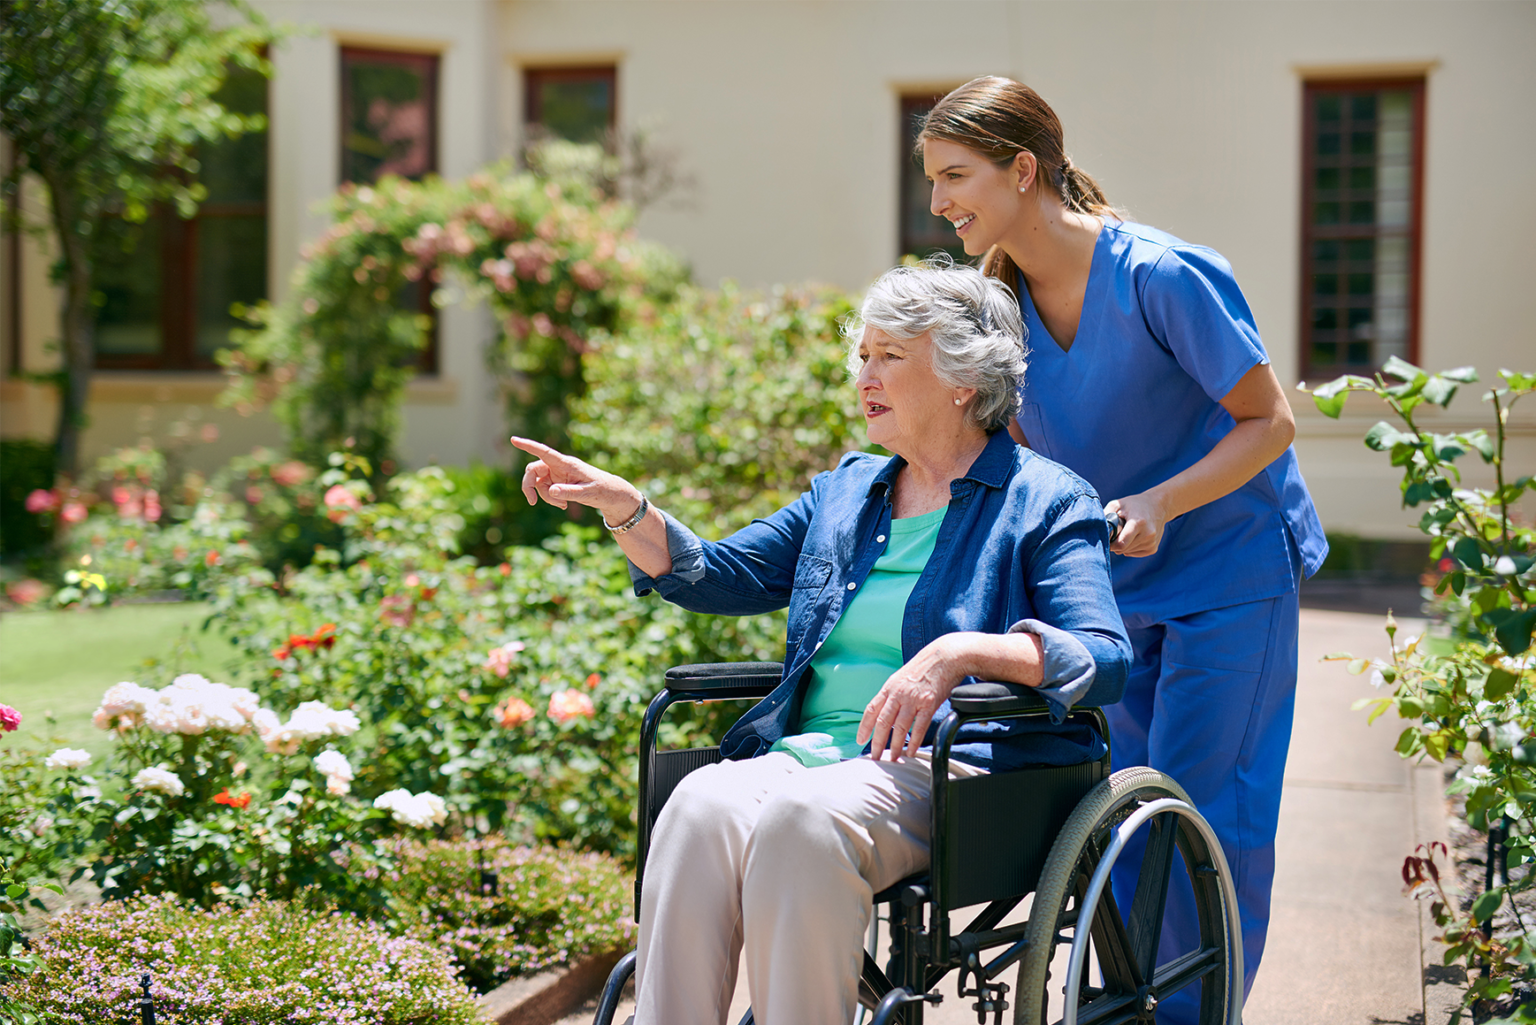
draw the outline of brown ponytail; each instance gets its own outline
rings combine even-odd
[[[927,113],[917,137],[918,149],[927,138],[953,142],[979,152],[1002,167],[1012,161],[1020,151],[1029,151],[1037,160],[1037,181],[1053,188],[1069,211],[1118,219],[1120,212],[1110,205],[1099,185],[1090,175],[1073,165],[1065,153],[1062,125],[1053,110],[1032,88],[999,76],[973,79],[947,94]],[[983,256],[982,271],[1014,289],[1019,272],[1005,252],[995,245]]]

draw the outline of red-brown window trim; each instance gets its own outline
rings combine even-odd
[[[1319,232],[1312,222],[1316,175],[1314,144],[1317,128],[1316,95],[1329,92],[1408,91],[1412,97],[1410,169],[1412,175],[1408,230],[1407,361],[1417,364],[1420,356],[1420,303],[1424,175],[1425,77],[1419,76],[1372,78],[1311,77],[1303,82],[1302,187],[1300,214],[1299,364],[1304,380],[1319,380],[1362,369],[1359,365],[1341,363],[1320,366],[1312,362],[1312,331],[1314,300],[1314,241],[1329,235]],[[1336,237],[1346,237],[1342,230]]]

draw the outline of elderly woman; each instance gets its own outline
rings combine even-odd
[[[632,564],[637,595],[654,591],[693,611],[737,616],[789,607],[783,683],[729,730],[720,746],[726,761],[692,772],[676,790],[658,820],[644,875],[637,975],[637,1025],[718,1025],[725,1022],[743,950],[754,1016],[762,1025],[803,1025],[851,1021],[872,895],[929,863],[930,728],[955,687],[974,678],[1037,686],[1055,722],[977,724],[961,729],[950,770],[959,777],[1028,764],[1073,764],[1102,755],[1103,741],[1086,728],[1061,725],[1066,710],[1096,679],[1118,693],[1130,652],[1111,592],[1105,515],[1094,491],[1069,471],[1014,444],[1007,434],[1025,367],[1018,304],[1002,285],[971,268],[929,264],[890,270],[875,283],[845,335],[869,439],[895,455],[850,454],[792,504],[719,542],[704,541],[649,503],[635,485],[536,443],[513,439],[535,457],[522,482],[528,500],[597,508]]]

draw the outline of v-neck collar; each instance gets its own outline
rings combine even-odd
[[[1042,351],[1053,352],[1063,358],[1070,358],[1080,347],[1080,342],[1095,335],[1103,304],[1096,295],[1099,283],[1106,275],[1102,265],[1107,261],[1110,248],[1109,233],[1119,222],[1112,226],[1107,218],[1101,218],[1101,228],[1096,238],[1078,326],[1069,347],[1063,348],[1044,324],[1035,307],[1022,271],[1018,272],[1018,294],[1026,326],[1032,322],[1049,341],[1049,346],[1030,346],[1030,356],[1038,356]]]

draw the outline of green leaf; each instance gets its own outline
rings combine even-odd
[[[6,893],[9,898],[13,900],[23,897],[28,892],[28,887],[20,884],[12,883],[6,886]]]
[[[1449,731],[1441,730],[1429,735],[1424,738],[1424,745],[1427,754],[1437,761],[1443,762],[1448,753],[1451,736]]]
[[[1442,407],[1447,406],[1456,393],[1456,384],[1446,379],[1441,374],[1429,378],[1423,386],[1421,394],[1426,400]]]
[[[1425,371],[1395,356],[1390,356],[1383,365],[1382,370],[1383,375],[1395,377],[1407,383],[1417,382],[1421,384],[1428,376]]]
[[[1475,572],[1482,572],[1484,568],[1484,562],[1481,549],[1476,540],[1470,537],[1463,537],[1455,542],[1451,548],[1452,555],[1463,565]]]
[[[1494,626],[1494,635],[1500,645],[1509,655],[1520,656],[1530,647],[1533,628],[1536,628],[1536,608],[1527,609],[1519,612],[1505,608],[1497,608],[1486,613],[1484,617],[1486,621]]]
[[[1441,371],[1438,376],[1461,384],[1474,383],[1480,379],[1475,368],[1470,365]]]
[[[1489,700],[1499,700],[1511,693],[1517,685],[1519,678],[1516,674],[1511,673],[1504,669],[1497,667],[1490,671],[1484,685],[1484,696]]]
[[[1477,451],[1485,462],[1492,462],[1495,457],[1496,452],[1494,444],[1486,431],[1480,429],[1459,436],[1465,443]]]
[[[1362,675],[1369,666],[1369,660],[1362,658],[1355,658],[1348,663],[1347,670],[1354,675]]]
[[[1338,418],[1343,409],[1348,393],[1353,390],[1375,390],[1374,382],[1355,375],[1344,375],[1325,383],[1312,391],[1314,402],[1320,412],[1332,418]]]
[[[1479,923],[1485,923],[1491,920],[1503,902],[1504,892],[1502,888],[1495,888],[1480,895],[1473,903],[1471,910],[1472,917]]]
[[[1419,749],[1422,735],[1417,727],[1408,727],[1400,735],[1394,749],[1404,757],[1411,756]]]
[[[1417,445],[1419,439],[1416,434],[1401,431],[1384,420],[1375,424],[1366,434],[1364,440],[1366,446],[1376,451],[1386,451],[1398,444],[1406,444]]]

